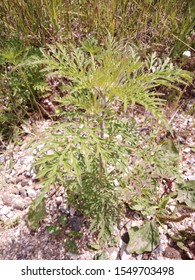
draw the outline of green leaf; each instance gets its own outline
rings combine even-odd
[[[184,183],[178,184],[175,187],[178,193],[177,199],[180,203],[184,203],[188,206],[193,209],[195,209],[195,180],[191,180],[193,181],[185,181]]]
[[[69,240],[66,240],[65,244],[67,251],[71,253],[76,254],[78,253],[78,248],[76,243],[75,240],[71,239],[67,239]]]
[[[146,221],[144,225],[141,227],[140,228],[136,227],[132,227],[128,230],[129,238],[130,239],[128,244],[126,250],[128,253],[132,253],[141,254],[145,252],[149,252],[153,250],[154,250],[158,243],[159,239],[159,234],[157,225],[155,223],[148,221]]]
[[[62,232],[61,228],[57,225],[50,225],[52,226],[47,226],[46,229],[47,232],[53,235],[57,235],[61,233]]]
[[[105,251],[101,252],[103,253],[98,253],[94,256],[94,260],[108,260],[108,258]]]
[[[170,199],[171,198],[177,195],[177,192],[173,192],[165,196],[160,200],[159,205],[158,205],[160,209],[165,209],[167,205],[167,204]]]
[[[101,249],[101,246],[97,243],[90,242],[89,244],[88,242],[88,247],[91,249],[96,251],[97,250]]]
[[[35,229],[39,226],[39,222],[47,215],[45,208],[45,201],[44,197],[40,202],[40,197],[39,197],[33,201],[30,206],[28,214],[28,222],[29,226],[31,229]]]
[[[61,215],[59,218],[59,224],[63,227],[65,227],[67,224],[67,217],[65,215]]]
[[[171,161],[175,164],[177,164],[179,159],[179,152],[173,140],[168,138],[162,141],[164,142],[160,143],[162,144],[162,148],[164,149],[167,154],[167,155]]]

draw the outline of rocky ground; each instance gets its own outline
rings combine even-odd
[[[189,217],[176,224],[170,222],[166,227],[173,230],[175,228],[193,233],[193,238],[187,238],[183,248],[179,248],[167,235],[164,229],[160,228],[160,241],[156,249],[152,252],[138,255],[132,254],[128,254],[125,250],[128,239],[125,229],[131,226],[140,225],[142,222],[141,217],[135,212],[131,211],[127,211],[126,219],[122,223],[125,227],[121,226],[121,231],[117,230],[121,238],[115,246],[107,248],[102,256],[100,251],[96,251],[88,247],[90,236],[82,216],[72,207],[67,207],[64,201],[65,194],[63,189],[51,190],[48,196],[47,210],[48,216],[37,230],[30,230],[27,223],[27,215],[30,203],[39,193],[42,186],[37,182],[36,177],[31,167],[34,157],[32,148],[26,145],[30,140],[33,135],[37,135],[39,130],[50,125],[50,121],[39,122],[29,130],[29,127],[24,127],[26,134],[23,140],[23,144],[10,145],[6,147],[1,146],[0,155],[0,260],[16,260],[36,259],[40,260],[71,259],[92,259],[100,257],[104,258],[113,259],[130,260],[139,259],[195,259],[195,211],[189,211]],[[174,115],[173,126],[177,133],[182,149],[183,165],[182,172],[184,177],[189,180],[195,181],[195,123],[193,102],[189,103],[187,108],[180,110]],[[70,230],[83,233],[82,238],[77,238],[78,252],[69,252],[65,244],[67,240],[67,236],[62,232],[56,235],[48,233],[45,229],[46,226],[50,226],[62,216],[66,216],[67,224]]]

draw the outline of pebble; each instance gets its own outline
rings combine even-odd
[[[136,254],[136,258],[137,260],[141,260],[143,256],[142,254],[138,254],[137,256]]]
[[[56,197],[56,203],[58,207],[61,203],[62,203],[63,199],[61,196],[60,197]]]
[[[26,193],[25,189],[21,187],[19,189],[19,193],[22,198],[25,198],[27,194]]]
[[[191,175],[190,175],[185,178],[190,181],[195,181],[195,176]]]
[[[6,214],[6,217],[10,219],[14,217],[15,213],[13,212],[8,212],[10,213]]]
[[[117,260],[118,254],[118,248],[112,247],[111,247],[107,249],[107,252],[106,252],[109,259],[110,260]]]
[[[175,249],[176,248],[171,247],[167,247],[163,253],[163,256],[170,259],[181,259],[181,255],[180,252]]]
[[[61,204],[59,208],[60,211],[64,214],[69,214],[69,209],[68,209],[66,204]]]
[[[12,177],[16,175],[16,172],[14,168],[10,174]]]
[[[20,183],[24,178],[24,176],[23,175],[19,175],[15,180],[16,184]]]
[[[8,206],[12,206],[13,202],[13,197],[10,195],[6,193],[5,193],[2,198],[3,203]]]
[[[0,164],[1,164],[5,163],[6,159],[7,158],[3,155],[0,155]]]
[[[74,216],[75,217],[70,217],[69,219],[69,223],[72,229],[75,231],[79,232],[81,230],[82,224],[82,219],[78,217]]]
[[[18,195],[19,193],[19,192],[18,188],[14,185],[9,185],[9,189],[8,187],[7,192],[11,193],[12,194]]]
[[[78,259],[78,255],[76,254],[75,254],[68,252],[67,255],[71,260],[77,260]]]
[[[24,186],[22,187],[29,185],[29,179],[23,178],[21,181],[21,186]]]
[[[185,153],[189,153],[191,150],[191,148],[187,147],[183,150]]]
[[[120,250],[120,259],[123,260],[130,260],[132,255],[133,254],[129,254],[126,252],[126,248],[127,244],[122,241],[121,243]]]
[[[27,189],[27,193],[30,198],[35,198],[37,194],[35,190],[33,189]]]
[[[25,199],[23,199],[19,197],[20,198],[18,198],[14,201],[13,206],[14,209],[21,210],[21,211],[25,209],[26,208],[26,204],[24,200]]]
[[[7,215],[9,213],[10,209],[6,206],[4,206],[0,211],[0,215]]]

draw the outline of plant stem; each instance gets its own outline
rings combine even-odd
[[[105,128],[104,117],[104,109],[106,105],[106,102],[104,94],[100,91],[99,93],[100,93],[101,100],[102,110],[100,122],[100,135],[101,139],[104,139],[104,132]],[[104,167],[103,164],[103,160],[101,154],[99,154],[99,158],[100,174],[100,185],[102,190],[103,184],[103,171]]]

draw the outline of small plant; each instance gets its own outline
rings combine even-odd
[[[189,72],[173,67],[169,60],[162,61],[157,65],[157,59],[154,54],[143,62],[129,44],[117,43],[109,34],[105,47],[96,48],[88,42],[82,50],[72,46],[71,51],[59,44],[49,46],[49,53],[43,50],[43,59],[37,58],[29,62],[29,65],[43,65],[42,72],[53,77],[61,75],[69,82],[63,85],[67,93],[65,97],[59,97],[57,101],[61,104],[61,116],[65,115],[65,119],[54,124],[49,130],[42,141],[44,147],[38,150],[35,166],[38,173],[38,177],[45,186],[40,195],[33,203],[30,209],[29,224],[33,226],[33,219],[37,223],[43,215],[37,210],[41,204],[40,212],[44,212],[42,207],[44,196],[51,186],[60,183],[66,188],[67,200],[77,209],[83,213],[91,222],[90,228],[92,232],[98,232],[98,238],[104,245],[113,235],[113,229],[123,214],[123,205],[129,194],[135,193],[136,188],[149,194],[154,178],[164,174],[171,174],[169,156],[163,161],[166,153],[162,146],[155,143],[154,136],[147,137],[141,134],[133,119],[124,118],[127,109],[136,103],[143,106],[161,121],[162,125],[168,126],[162,112],[163,99],[162,94],[158,92],[159,85],[177,88],[174,83],[185,83],[192,80]],[[71,110],[63,112],[67,106]]]
[[[0,81],[0,103],[1,101],[0,110],[0,132],[5,138],[9,138],[10,134],[14,133],[15,128],[19,126],[20,124],[25,122],[25,118],[29,117],[34,111],[41,116],[43,112],[43,108],[39,102],[43,95],[41,91],[41,86],[44,82],[44,90],[46,89],[46,84],[43,79],[43,75],[39,74],[40,67],[35,66],[31,68],[20,65],[27,59],[33,55],[40,55],[39,49],[34,47],[27,47],[23,45],[22,41],[17,38],[11,39],[6,43],[6,47],[0,51],[0,66],[2,71],[0,73],[1,80]]]

